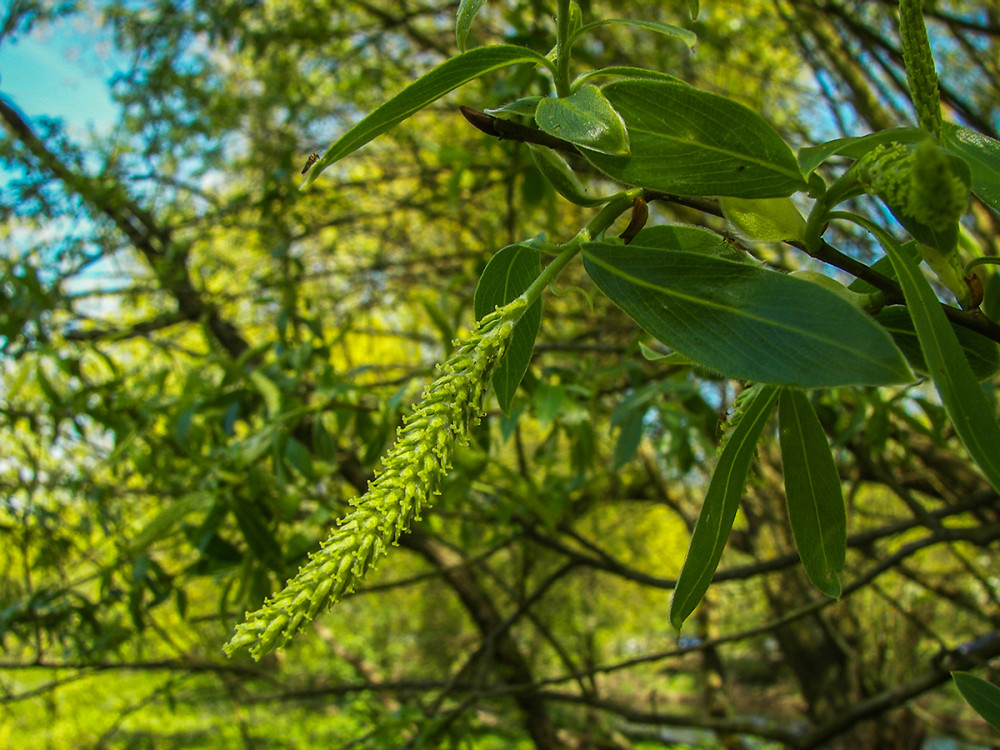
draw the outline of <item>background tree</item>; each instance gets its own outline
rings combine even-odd
[[[474,321],[473,288],[496,250],[543,232],[553,242],[566,241],[594,212],[565,202],[544,181],[523,142],[489,139],[460,117],[459,103],[485,110],[527,95],[553,95],[550,80],[526,65],[468,85],[323,173],[308,192],[297,190],[304,161],[410,81],[456,53],[453,3],[352,2],[100,4],[98,14],[131,65],[112,82],[122,119],[111,136],[78,142],[57,121],[28,121],[9,97],[1,98],[5,246],[0,333],[4,356],[2,609],[5,740],[44,736],[48,746],[303,746],[316,744],[628,747],[676,741],[738,747],[755,740],[792,747],[918,747],[927,736],[988,737],[947,683],[949,670],[988,666],[1000,651],[996,582],[997,494],[974,468],[928,385],[816,391],[811,400],[833,445],[848,504],[848,550],[840,602],[818,594],[804,574],[785,517],[778,441],[762,441],[737,526],[709,595],[678,642],[668,619],[669,600],[716,458],[721,426],[742,384],[639,351],[652,342],[575,267],[549,296],[528,373],[506,416],[494,406],[457,456],[432,513],[416,524],[361,588],[286,649],[256,664],[220,653],[234,623],[291,576],[371,479],[408,405]],[[765,116],[795,148],[912,122],[893,3],[708,3],[691,23],[687,4],[580,3],[587,20],[616,16],[684,25],[699,35],[697,55],[635,27],[604,26],[577,43],[577,59],[595,66],[642,64],[741,101]],[[927,9],[948,118],[995,138],[997,10],[985,3],[940,2]],[[554,37],[553,7],[539,2],[486,3],[471,31],[471,43],[506,41],[546,54]],[[711,200],[669,199],[651,202],[651,223],[678,222],[712,229],[776,267],[816,270],[792,245],[755,243],[733,232]],[[16,2],[3,20],[3,44],[74,16],[69,6]],[[868,236],[839,226],[826,238],[849,258],[870,265],[881,252]],[[975,201],[964,225],[988,255],[995,255],[996,214]],[[987,274],[986,318],[997,318],[996,276]],[[613,193],[612,182],[590,173],[588,188]]]

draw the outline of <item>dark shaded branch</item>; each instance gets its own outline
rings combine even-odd
[[[873,696],[855,703],[845,710],[812,730],[803,738],[795,743],[795,747],[805,750],[822,747],[825,743],[863,721],[872,719],[892,709],[903,705],[917,697],[949,681],[951,671],[966,670],[980,665],[986,661],[1000,656],[1000,632],[994,632],[974,642],[940,654],[934,659],[932,668],[912,680],[896,685]]]
[[[146,336],[156,331],[162,330],[189,320],[186,316],[176,311],[162,314],[150,319],[136,323],[126,328],[115,329],[107,328],[96,328],[81,330],[71,330],[64,333],[66,339],[72,341],[87,341],[120,340]]]
[[[562,529],[588,550],[591,554],[574,550],[559,540],[541,533],[536,527],[528,525],[525,529],[525,535],[537,543],[562,555],[577,565],[599,570],[639,584],[665,590],[672,590],[676,584],[675,579],[651,575],[621,563],[595,544],[568,530]],[[796,551],[776,556],[764,561],[747,565],[734,566],[717,571],[712,580],[716,583],[735,580],[749,580],[762,574],[780,571],[798,565],[801,559]],[[922,519],[906,519],[850,535],[847,541],[848,548],[865,550],[879,540],[893,537],[927,525]],[[979,509],[995,506],[1000,498],[991,488],[967,498],[962,502],[945,506],[926,514],[932,519],[938,521]],[[976,533],[981,535],[979,543],[985,544],[1000,538],[1000,528],[995,524],[977,528]]]
[[[418,553],[434,566],[444,571],[443,577],[460,599],[482,635],[486,646],[500,667],[500,675],[506,683],[530,685],[534,683],[532,668],[517,642],[506,628],[504,621],[492,600],[478,582],[468,568],[461,567],[459,555],[421,530],[416,529],[400,538],[399,544]],[[514,698],[524,717],[526,727],[538,750],[558,747],[554,727],[545,702],[529,691],[516,694]]]
[[[795,732],[787,727],[786,722],[774,721],[761,717],[717,717],[702,713],[681,713],[639,709],[620,702],[563,692],[542,691],[541,695],[551,701],[581,705],[613,714],[633,723],[651,726],[668,726],[703,729],[723,734],[742,734],[778,741],[793,747],[798,747],[798,738]]]

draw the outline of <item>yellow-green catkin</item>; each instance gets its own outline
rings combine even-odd
[[[870,191],[881,198],[892,208],[936,231],[943,230],[960,219],[968,207],[969,188],[955,171],[948,155],[932,140],[928,139],[916,145],[895,143],[878,146],[859,160],[856,166],[860,180]]]
[[[224,648],[228,656],[245,647],[256,660],[274,648],[281,647],[325,609],[353,590],[376,560],[387,551],[431,503],[450,467],[456,448],[468,442],[469,430],[482,416],[482,403],[495,368],[507,349],[514,327],[528,305],[522,297],[482,319],[470,337],[457,343],[456,351],[440,368],[440,374],[428,387],[398,432],[396,443],[383,460],[381,470],[369,486],[368,492],[351,502],[353,508],[339,523],[337,528],[282,590],[267,599],[259,610],[248,613]]]
[[[901,44],[908,85],[920,127],[932,135],[936,139],[940,137],[942,122],[938,81],[933,57],[927,33],[921,4],[921,0],[899,0],[899,23]]]

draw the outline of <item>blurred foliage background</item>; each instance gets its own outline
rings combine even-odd
[[[550,295],[531,367],[509,418],[493,409],[459,459],[437,504],[361,589],[287,649],[257,664],[220,653],[236,620],[289,578],[369,479],[409,404],[471,320],[477,276],[497,249],[540,233],[565,242],[589,214],[562,201],[540,178],[524,145],[488,139],[465,123],[457,105],[490,108],[526,94],[550,94],[546,80],[526,66],[471,84],[326,172],[310,192],[297,190],[304,160],[413,78],[454,54],[454,1],[163,0],[159,2],[14,0],[2,19],[0,46],[83,19],[110,32],[124,66],[109,84],[121,118],[110,134],[83,137],[58,120],[25,118],[0,86],[1,180],[0,385],[0,745],[43,748],[568,747],[957,747],[932,742],[996,743],[948,682],[948,669],[972,668],[996,682],[1000,639],[1000,500],[967,461],[934,396],[925,386],[818,393],[814,399],[842,465],[850,532],[843,601],[822,600],[801,571],[784,518],[777,441],[763,444],[716,586],[680,641],[666,622],[669,599],[737,384],[641,356],[642,334],[579,273]],[[587,17],[633,17],[690,26],[699,36],[697,54],[636,29],[604,27],[580,43],[580,60],[658,68],[757,108],[797,147],[911,122],[892,1],[707,1],[693,23],[686,2],[595,2],[580,2]],[[948,117],[997,138],[1000,14],[994,2],[926,2]],[[546,53],[553,41],[553,8],[541,0],[489,2],[472,30],[472,43],[511,42]],[[726,229],[719,219],[685,206],[657,203],[651,219]],[[966,228],[996,255],[997,217],[974,205]],[[761,245],[750,250],[790,270],[804,265],[793,248]],[[841,250],[868,263],[876,251],[861,237],[831,237]]]

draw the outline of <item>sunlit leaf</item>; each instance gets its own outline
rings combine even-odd
[[[467,39],[472,24],[477,14],[485,3],[485,0],[461,0],[456,16],[456,40],[458,48],[462,52],[466,51]]]
[[[804,239],[806,222],[792,200],[788,197],[776,198],[752,199],[729,197],[721,197],[719,203],[725,217],[739,234],[751,240],[763,242],[773,242]]]
[[[550,149],[538,146],[529,145],[533,160],[539,171],[548,183],[562,196],[576,205],[590,206],[599,205],[606,202],[608,198],[588,196],[586,190],[566,162],[561,156]]]
[[[685,84],[647,80],[623,80],[607,84],[601,89],[610,104],[621,116],[628,131],[630,156],[620,156],[584,151],[586,158],[596,167],[610,176],[628,184],[681,195],[723,195],[750,198],[784,197],[807,186],[794,155],[778,133],[757,113],[734,101]]]
[[[951,123],[943,123],[942,135],[946,148],[962,157],[968,164],[971,170],[971,190],[981,199],[996,210],[1000,211],[1000,142],[977,132]]]
[[[249,375],[251,381],[263,397],[265,404],[268,416],[272,418],[281,412],[281,398],[280,391],[276,384],[266,376],[259,370],[254,370]]]
[[[635,19],[603,19],[583,26],[572,36],[573,40],[585,33],[599,27],[607,25],[624,25],[649,31],[681,41],[689,48],[694,49],[698,40],[697,34],[687,29],[669,24]]]
[[[346,132],[327,149],[309,172],[303,186],[308,187],[325,168],[355,151],[454,89],[489,72],[520,63],[532,63],[547,66],[552,64],[544,57],[526,48],[512,45],[497,45],[470,50],[448,60],[415,81],[373,111]]]
[[[628,135],[621,118],[596,86],[586,85],[569,96],[562,98],[547,98],[539,101],[534,118],[540,129],[549,134],[578,146],[601,153],[620,155],[629,153]]]

